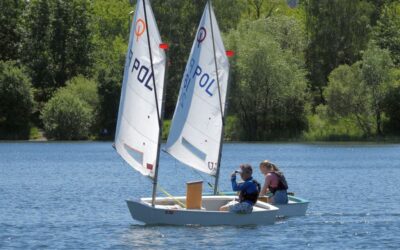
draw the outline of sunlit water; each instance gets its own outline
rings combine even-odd
[[[220,190],[230,190],[229,175],[241,163],[250,163],[254,166],[263,159],[268,159],[278,164],[286,175],[291,191],[311,202],[306,216],[281,220],[271,226],[247,226],[243,227],[223,226],[216,227],[172,226],[144,226],[132,219],[124,199],[151,195],[151,182],[133,170],[120,159],[111,147],[111,143],[0,143],[0,249],[17,248],[21,249],[44,248],[58,249],[107,248],[130,249],[137,248],[156,249],[241,248],[324,249],[365,249],[400,248],[400,145],[372,144],[224,144],[220,184]],[[202,179],[212,182],[211,178],[184,167],[169,156],[162,152],[159,180],[161,186],[174,195],[184,194],[186,181]],[[255,177],[262,182],[262,177],[256,168]],[[211,191],[205,184],[205,192]]]

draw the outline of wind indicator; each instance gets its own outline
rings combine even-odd
[[[226,52],[226,56],[229,57],[233,57],[235,53],[233,50],[227,50]]]

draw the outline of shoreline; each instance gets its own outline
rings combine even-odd
[[[248,143],[255,144],[400,144],[400,138],[394,137],[395,138],[390,138],[375,140],[312,140],[314,141],[308,140],[300,140],[302,139],[294,140],[295,139],[289,140],[281,140],[259,141],[241,141],[225,140],[224,144],[236,143],[239,144],[250,144]],[[37,143],[76,143],[97,142],[108,142],[112,143],[114,140],[99,139],[89,140],[91,139],[85,140],[48,140],[45,138],[41,138],[39,139],[17,140],[1,140],[0,138],[0,143],[10,143],[14,142],[16,143],[20,142]],[[162,143],[166,143],[166,140],[162,140]]]

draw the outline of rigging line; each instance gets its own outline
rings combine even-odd
[[[169,193],[163,188],[159,185],[158,184],[158,189],[168,196],[168,197],[172,199],[177,203],[184,208],[186,208],[186,205],[182,202]]]
[[[156,85],[155,80],[155,75],[153,63],[153,59],[152,54],[150,41],[149,28],[147,16],[146,5],[145,0],[142,1],[143,5],[145,19],[146,31],[148,46],[150,59],[151,67],[153,78],[153,88],[155,97],[156,107],[158,119],[159,128],[159,132],[157,148],[156,156],[155,169],[153,181],[152,202],[152,206],[154,207],[156,193],[157,187],[158,171],[159,167],[160,149],[161,145],[162,127],[162,117],[160,116],[160,112],[158,102]],[[163,96],[165,93],[165,88],[163,85]],[[163,109],[163,107],[160,108]]]
[[[155,75],[154,70],[152,53],[151,48],[149,31],[149,27],[147,18],[147,14],[145,0],[143,0],[144,15],[145,17],[146,32],[148,43],[148,47],[150,59],[151,67],[153,78],[152,76],[153,82],[153,88],[155,97],[156,107],[159,124],[160,130],[161,128],[161,120],[159,107],[158,103],[157,88],[156,90]]]
[[[208,3],[209,14],[211,30],[212,41],[213,47],[214,59],[215,69],[217,81],[218,92],[220,107],[221,116],[222,122],[222,126],[220,138],[220,142],[218,156],[217,167],[217,171],[215,176],[214,195],[216,195],[218,190],[219,172],[221,164],[220,163],[222,155],[222,146],[223,142],[224,134],[225,119],[223,111],[221,93],[219,80],[218,73],[217,60],[216,55],[215,42],[213,28],[212,16],[211,7],[211,0],[209,0]]]
[[[190,168],[193,172],[197,174],[203,181],[204,182],[206,182],[207,183],[209,187],[213,189],[215,187],[207,180],[206,180],[204,176],[193,168]]]
[[[213,26],[211,8],[211,0],[209,0],[208,3],[209,14],[211,30],[212,41],[214,57],[215,70],[217,82],[217,86],[219,99],[220,109],[222,121],[223,126],[224,124],[224,116],[222,104],[222,100],[220,86],[218,72],[217,62],[215,45],[215,41],[214,37]]]

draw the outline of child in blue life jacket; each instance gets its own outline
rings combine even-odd
[[[260,185],[257,181],[252,178],[252,167],[248,164],[242,164],[239,170],[235,171],[231,176],[232,187],[233,191],[239,191],[239,201],[234,200],[225,205],[220,207],[220,211],[227,211],[239,213],[251,213],[253,209],[253,206],[257,201],[260,190]],[[236,174],[239,173],[243,182],[239,183],[236,182]]]

